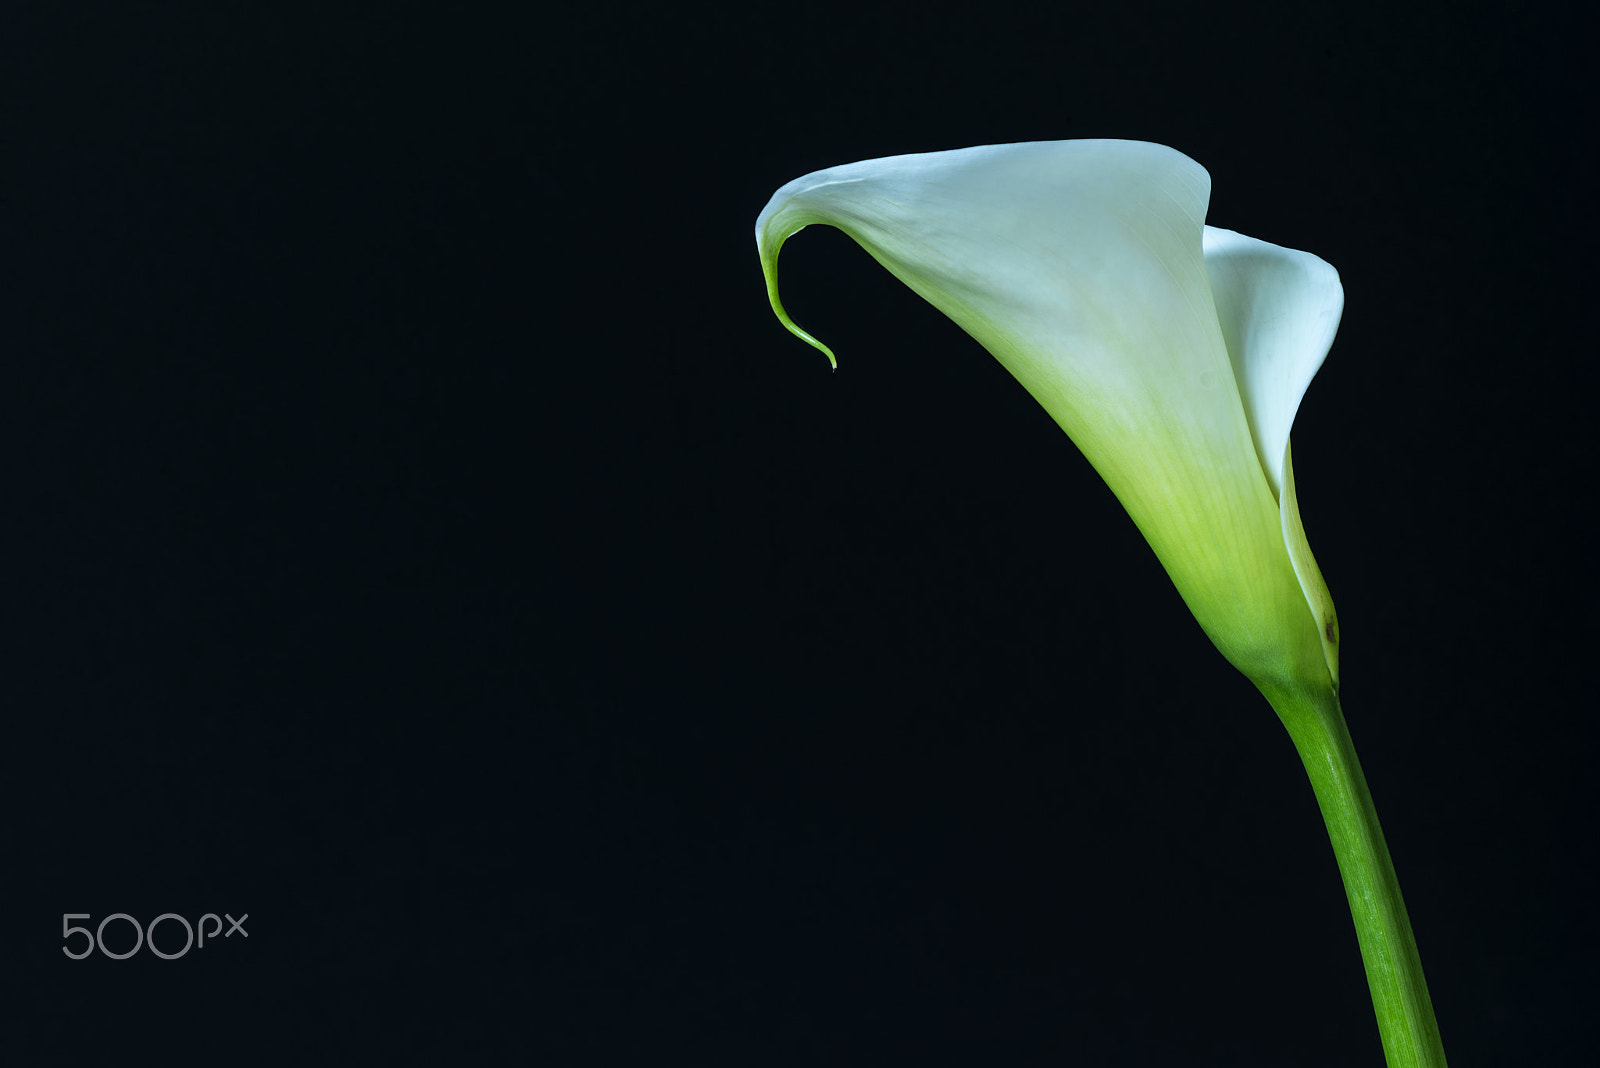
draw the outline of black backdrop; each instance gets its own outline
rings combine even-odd
[[[7,14],[4,41],[6,559],[4,1005],[17,1064],[88,1064],[155,1051],[172,1063],[416,1061],[556,1065],[1374,1065],[1382,1059],[1337,872],[1301,768],[1269,708],[1211,649],[1117,503],[1042,411],[973,343],[833,231],[806,232],[784,254],[789,310],[840,353],[840,371],[784,332],[767,311],[750,229],[771,190],[806,171],[859,158],[1015,140],[1115,136],[1171,143],[1212,171],[1212,222],[1328,258],[1348,291],[1342,331],[1295,427],[1302,514],[1343,620],[1346,710],[1394,850],[1453,1065],[1577,1063],[1591,1046],[1593,849],[1590,398],[1594,156],[1577,28],[1524,6],[1225,6],[627,5],[535,16],[522,5],[204,5],[67,5]],[[62,914],[249,915],[244,929],[175,960],[63,956]],[[107,947],[132,948],[132,928],[113,920]]]

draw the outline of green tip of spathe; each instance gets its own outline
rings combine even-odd
[[[782,325],[797,337],[824,353],[828,358],[832,369],[837,370],[837,360],[832,350],[808,332],[798,326],[787,313],[783,306],[778,294],[775,273],[769,273],[769,298],[772,309]]]
[[[804,330],[800,328],[779,308],[779,317],[785,327],[798,337],[826,355],[830,363],[830,369],[837,371],[837,360],[832,350],[826,345]]]
[[[758,220],[756,230],[758,250],[772,310],[786,329],[827,356],[831,369],[837,370],[837,360],[831,349],[794,323],[784,308],[779,295],[777,276],[777,264],[779,253],[786,240],[804,227],[804,223],[790,228],[781,226],[776,220],[777,196]]]

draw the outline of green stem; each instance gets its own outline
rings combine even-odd
[[[1446,1060],[1419,955],[1390,854],[1336,694],[1280,691],[1262,687],[1290,734],[1308,774],[1326,824],[1346,890],[1389,1068],[1446,1068]]]

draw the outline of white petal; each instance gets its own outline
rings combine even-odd
[[[1305,391],[1329,351],[1343,311],[1343,291],[1336,269],[1316,256],[1274,245],[1224,229],[1207,226],[1204,231],[1204,255],[1217,313],[1261,462],[1276,497],[1283,492],[1285,456],[1290,430]]]
[[[777,291],[777,259],[784,240],[809,224],[824,223],[843,229],[888,270],[955,321],[1007,367],[1074,440],[1139,526],[1199,622],[1231,661],[1253,679],[1302,676],[1309,656],[1322,668],[1305,595],[1286,551],[1276,494],[1257,450],[1213,300],[1201,239],[1211,180],[1201,166],[1173,149],[1141,142],[1100,140],[1003,145],[865,161],[809,174],[780,188],[756,221],[757,244],[773,308],[788,328],[823,349],[785,315]]]
[[[1306,389],[1329,351],[1341,317],[1344,293],[1336,270],[1320,258],[1221,229],[1205,227],[1204,248],[1215,303],[1262,466],[1280,505],[1280,525],[1289,557],[1317,629],[1329,675],[1336,687],[1339,679],[1337,617],[1330,593],[1309,547],[1298,510],[1289,445],[1290,429]]]

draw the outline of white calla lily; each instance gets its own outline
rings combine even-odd
[[[783,242],[806,225],[823,222],[844,230],[901,280],[952,318],[1005,365],[1067,432],[1127,508],[1208,636],[1271,700],[1305,764],[1343,877],[1390,1068],[1445,1068],[1446,1061],[1409,918],[1338,698],[1337,617],[1299,520],[1289,434],[1303,394],[1330,348],[1344,299],[1336,272],[1319,258],[1204,225],[1210,182],[1204,168],[1172,149],[1142,142],[1099,140],[1002,145],[873,160],[816,172],[781,187],[756,221],[756,238],[773,310],[789,329],[833,358],[831,351],[792,323],[778,296],[775,267]]]
[[[780,188],[757,219],[757,242],[773,309],[787,328],[833,357],[832,351],[791,322],[779,298],[775,271],[782,243],[806,225],[824,223],[845,231],[886,268],[955,321],[1009,369],[1071,437],[1131,514],[1200,624],[1226,657],[1265,690],[1337,687],[1337,629],[1332,603],[1300,526],[1288,434],[1305,389],[1328,351],[1342,311],[1342,290],[1335,270],[1316,257],[1204,225],[1211,181],[1203,168],[1174,149],[1134,141],[1088,140],[1001,145],[872,160],[815,172]]]

